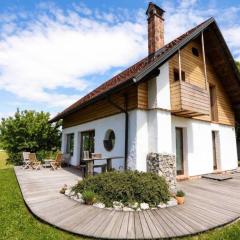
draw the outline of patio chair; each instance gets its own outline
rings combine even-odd
[[[93,166],[94,170],[96,168],[100,168],[102,173],[107,171],[107,164],[105,163],[97,163],[99,164],[94,164]],[[100,153],[92,153],[91,155],[93,160],[98,160],[102,159],[102,154]]]
[[[91,158],[90,157],[89,151],[83,151],[83,160],[87,160]]]
[[[82,176],[85,177],[86,177],[86,173],[87,175],[86,170],[87,168],[86,163],[81,162],[79,168],[80,166],[81,173],[82,171]],[[90,151],[83,151],[83,158],[82,159],[83,161],[86,160],[90,159],[89,152]]]
[[[61,168],[62,161],[63,157],[63,154],[62,153],[58,153],[56,156],[55,160],[54,161],[50,163],[52,168],[50,169],[54,170],[58,170],[56,169]]]
[[[22,154],[23,160],[23,164],[22,168],[25,169],[30,168],[30,163],[29,156],[30,152],[23,152]]]
[[[30,165],[33,169],[38,170],[40,170],[41,166],[41,162],[39,161],[38,160],[35,153],[29,153],[29,157]]]

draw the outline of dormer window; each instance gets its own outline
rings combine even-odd
[[[197,48],[193,47],[192,50],[192,54],[197,57],[199,57],[199,52]]]
[[[179,77],[179,69],[175,68],[174,69],[174,81],[179,81],[180,80]],[[185,81],[185,72],[183,71],[181,71],[182,81]]]

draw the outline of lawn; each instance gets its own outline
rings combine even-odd
[[[43,223],[38,220],[29,212],[24,203],[17,182],[12,166],[6,165],[5,162],[7,156],[4,152],[0,152],[0,240],[21,240],[25,239],[34,240],[52,240],[56,239],[65,240],[78,240],[85,239],[67,233],[57,229],[53,227]],[[187,240],[240,240],[240,222],[238,222],[222,228],[218,229],[193,237],[181,238]]]
[[[25,239],[34,240],[60,240],[79,240],[84,239],[70,234],[69,234],[50,226],[39,221],[29,212],[24,203],[17,182],[13,168],[9,165],[5,165],[6,155],[4,152],[0,152],[0,240],[21,240]]]

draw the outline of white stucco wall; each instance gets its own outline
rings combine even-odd
[[[148,105],[149,109],[151,109],[148,113],[148,130],[149,148],[149,152],[168,153],[172,153],[172,130],[171,117],[171,113],[165,110],[170,110],[171,106],[170,89],[169,70],[169,66],[168,62],[160,67],[160,73],[157,77],[150,80],[148,86],[148,101],[149,99]]]
[[[166,109],[170,110],[171,106],[170,89],[169,70],[169,63],[167,62],[159,68],[160,72],[160,74],[156,77],[148,81],[148,105],[149,109],[157,108]]]
[[[137,116],[137,120],[136,124],[137,128],[137,135],[136,154],[136,169],[140,171],[146,171],[147,164],[146,163],[147,154],[149,153],[148,138],[148,111],[141,110],[137,110],[136,112]]]
[[[136,170],[136,164],[137,146],[137,123],[137,110],[135,110],[129,112],[129,124],[128,141],[129,145],[128,150],[128,168]]]
[[[157,96],[157,108],[161,108],[170,110],[171,106],[170,89],[169,68],[169,64],[167,61],[165,64],[160,67],[160,73],[158,77],[156,78]]]
[[[172,116],[172,145],[173,153],[177,152],[176,151],[176,143],[175,128],[180,127],[184,128],[184,147],[185,169],[185,174],[191,176],[204,174],[213,172],[213,158],[212,135],[212,131],[219,131],[219,137],[220,146],[219,166],[220,170],[229,170],[237,168],[237,155],[235,135],[235,130],[231,126],[227,126],[218,124],[213,124],[206,122],[190,119]]]
[[[81,147],[80,138],[80,132],[90,130],[95,130],[95,153],[101,153],[103,157],[109,157],[120,156],[124,157],[125,130],[125,114],[119,114],[113,116],[86,123],[76,126],[68,128],[63,129],[63,136],[62,151],[65,152],[66,147],[66,134],[70,133],[74,133],[74,151],[73,155],[71,159],[71,164],[75,166],[79,165],[80,157],[80,145]],[[109,152],[105,150],[103,143],[104,138],[105,134],[108,129],[112,129],[115,133],[116,140],[115,141],[115,145],[112,151]],[[113,165],[116,169],[123,168],[124,164],[124,159],[113,160]]]
[[[64,152],[66,148],[66,135],[70,133],[74,133],[74,150],[73,155],[71,159],[71,164],[75,166],[79,165],[80,155],[80,148],[81,144],[80,133],[83,131],[91,130],[95,130],[95,152],[102,153],[102,157],[120,156],[124,157],[125,149],[125,114],[118,114],[113,116],[101,119],[65,129],[63,129],[62,144],[62,151]],[[141,110],[134,110],[129,112],[129,126],[128,163],[128,168],[133,170],[146,171],[146,157],[148,153],[148,130],[147,111]],[[110,152],[106,151],[103,145],[105,134],[108,129],[112,129],[115,133],[116,139],[114,149]],[[113,167],[117,169],[123,169],[124,165],[124,159],[119,159],[117,160],[113,160]]]

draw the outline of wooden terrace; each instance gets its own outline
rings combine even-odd
[[[54,171],[47,169],[42,169],[38,171],[26,170],[16,167],[15,171],[25,202],[33,214],[44,221],[59,228],[75,234],[90,237],[106,239],[153,239],[177,237],[195,234],[219,227],[238,219],[240,216],[240,173],[236,173],[232,175],[233,179],[220,182],[207,179],[197,179],[178,183],[178,188],[183,189],[186,193],[186,202],[184,205],[164,209],[150,210],[139,212],[130,212],[116,211],[96,208],[91,206],[82,205],[58,192],[64,184],[73,185],[81,178],[78,170],[71,168],[67,168]]]

